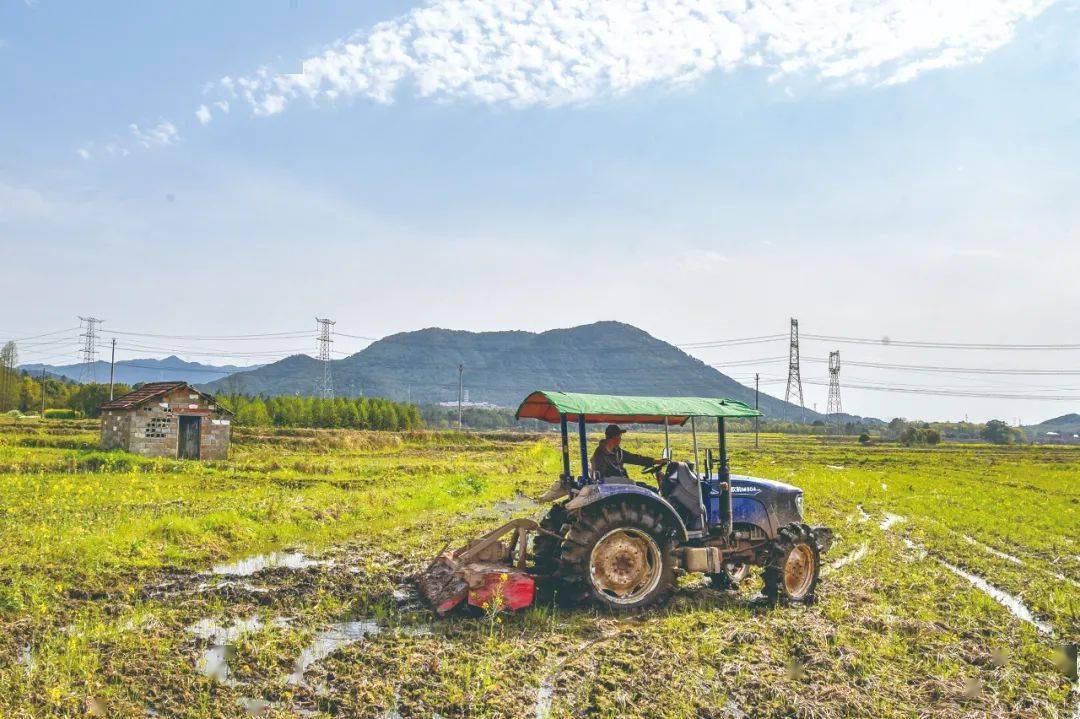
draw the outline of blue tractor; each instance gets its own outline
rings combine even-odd
[[[761,416],[758,411],[734,399],[639,397],[536,391],[524,399],[515,416],[560,424],[563,473],[542,500],[554,503],[540,522],[518,519],[459,549],[443,553],[418,580],[422,591],[442,613],[466,599],[475,604],[490,598],[497,582],[510,580],[517,608],[533,601],[522,589],[531,585],[570,602],[588,601],[613,611],[633,610],[663,602],[675,588],[677,571],[703,572],[720,588],[735,588],[751,566],[763,567],[764,596],[768,601],[813,602],[823,553],[832,545],[832,531],[804,523],[802,489],[776,481],[731,474],[728,465],[725,419]],[[588,423],[662,424],[665,429],[664,460],[643,470],[648,482],[590,472],[586,433]],[[694,461],[671,461],[669,427],[691,425]],[[704,449],[704,462],[699,462],[697,422],[715,419],[717,450]],[[571,472],[570,426],[577,425],[581,473]]]

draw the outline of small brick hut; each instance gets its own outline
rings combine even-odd
[[[118,448],[147,457],[172,457],[194,459],[226,459],[230,442],[232,413],[216,404],[212,396],[199,391],[182,381],[146,383],[134,390],[101,406],[101,446],[106,449]]]

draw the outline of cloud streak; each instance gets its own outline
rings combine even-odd
[[[484,0],[437,0],[402,16],[357,33],[302,61],[301,73],[282,74],[265,67],[246,77],[225,77],[213,86],[224,100],[243,100],[255,115],[276,115],[298,100],[329,104],[344,98],[364,98],[388,104],[404,93],[442,101],[462,100],[515,107],[575,105],[622,94],[646,85],[675,86],[693,82],[712,73],[750,67],[766,67],[773,79],[799,75],[834,84],[885,85],[907,82],[927,71],[977,62],[1012,39],[1017,25],[1042,13],[1055,0],[970,0],[964,3],[935,0]]]

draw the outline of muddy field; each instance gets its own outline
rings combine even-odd
[[[556,444],[550,437],[421,433],[401,434],[285,430],[238,434],[229,462],[201,464],[97,452],[92,423],[0,425],[0,717],[116,716],[219,717],[727,717],[1080,717],[1075,655],[1080,621],[1080,451],[1071,448],[958,446],[917,449],[768,436],[757,451],[748,437],[734,437],[733,470],[802,485],[810,522],[831,525],[837,533],[814,606],[767,609],[752,601],[761,581],[753,577],[739,592],[714,590],[701,576],[687,575],[671,604],[633,617],[614,618],[583,609],[536,608],[520,614],[435,619],[420,603],[407,578],[448,541],[459,541],[512,516],[538,516],[544,509],[528,498],[544,491],[560,470]],[[627,447],[657,452],[660,438],[628,435]]]

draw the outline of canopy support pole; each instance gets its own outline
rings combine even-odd
[[[720,462],[718,474],[722,489],[722,518],[724,536],[731,537],[733,530],[733,494],[730,482],[730,472],[727,453],[725,421],[723,417],[717,417],[717,424],[720,458]]]
[[[669,417],[665,416],[664,418],[665,448],[665,458],[670,459],[671,455],[670,449],[669,428]]]
[[[696,420],[695,416],[690,418],[692,432],[692,436],[694,460],[695,471],[700,471],[699,466],[698,445],[696,431]]]
[[[561,442],[561,447],[563,467],[563,477],[567,479],[571,479],[570,457],[569,453],[568,426],[567,418],[565,414],[560,414]]]
[[[578,428],[580,452],[582,472],[582,480],[587,482],[589,475],[588,452],[587,448],[585,414],[578,414]]]
[[[726,432],[725,419],[718,416],[717,420],[720,460],[720,467],[721,481],[730,481],[730,475],[727,448],[726,443]]]

